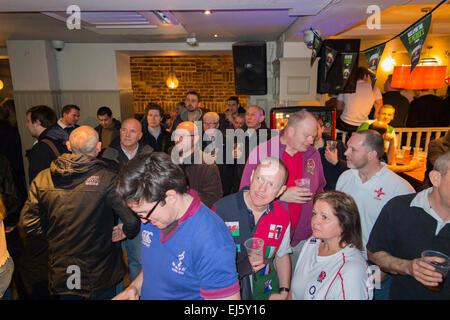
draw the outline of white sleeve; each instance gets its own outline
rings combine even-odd
[[[290,229],[291,225],[289,224],[286,231],[285,232],[282,241],[278,250],[277,251],[276,255],[280,258],[282,258],[284,255],[292,253],[292,249],[290,245]]]
[[[378,87],[375,87],[374,98],[376,100],[382,99],[382,95]]]
[[[338,278],[334,282],[327,296],[327,300],[371,300],[373,296],[372,286],[369,279],[368,270],[358,263],[348,263],[341,271],[338,275]]]

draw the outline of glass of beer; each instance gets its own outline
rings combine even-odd
[[[250,263],[256,262],[259,263],[263,263],[264,247],[264,240],[259,238],[253,237],[254,238],[250,238],[244,242],[244,245],[247,251]]]
[[[426,250],[421,253],[422,260],[433,266],[437,272],[442,273],[443,279],[438,285],[434,287],[426,286],[429,290],[436,291],[441,291],[447,274],[450,269],[450,258],[446,255],[440,252],[432,250]]]

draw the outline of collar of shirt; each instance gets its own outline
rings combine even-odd
[[[437,214],[431,206],[429,202],[428,195],[433,191],[433,187],[426,189],[418,193],[417,194],[411,202],[410,207],[417,207],[422,209],[437,221],[437,225],[435,233],[435,235],[439,235],[438,234],[443,227],[448,223],[450,223],[450,221],[444,222],[441,217]]]
[[[253,212],[248,207],[245,202],[244,197],[244,193],[248,191],[249,191],[249,187],[247,186],[240,191],[241,193],[241,207],[246,209],[248,213],[248,220],[250,228],[252,230],[252,234],[256,232],[255,226],[256,228],[259,222],[259,220],[255,225],[255,220]],[[267,215],[268,214],[273,210],[273,202],[271,202],[268,206],[265,212],[261,215],[260,219]]]
[[[129,160],[133,159],[135,155],[136,155],[139,148],[139,143],[138,143],[136,148],[134,152],[131,154],[130,154],[121,147],[122,150]]]
[[[68,126],[63,123],[62,118],[58,120],[57,123],[60,127],[64,129],[69,127],[73,127],[72,126]]]
[[[371,181],[373,181],[382,175],[388,170],[389,170],[384,162],[380,162],[380,163],[382,166],[383,167],[379,170],[368,179],[367,181],[363,182],[359,174],[359,170],[355,169],[351,169],[353,173],[358,180],[362,184],[366,184]]]
[[[155,139],[156,141],[161,133],[161,127],[159,127],[159,131],[158,131],[157,135],[154,135],[152,130],[149,130],[151,129],[147,127],[147,129],[150,135],[151,134]]]

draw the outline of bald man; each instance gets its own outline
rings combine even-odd
[[[301,110],[291,115],[285,128],[276,136],[264,143],[257,146],[250,154],[241,179],[240,189],[251,184],[251,175],[257,164],[261,159],[268,156],[277,157],[285,163],[288,169],[289,174],[285,191],[279,198],[280,203],[289,211],[291,222],[291,244],[293,251],[291,262],[294,267],[305,239],[308,239],[312,235],[311,224],[313,201],[313,195],[322,191],[326,184],[320,155],[316,149],[312,145],[317,134],[317,120],[312,114],[305,110]],[[303,178],[309,179],[311,187],[298,186],[296,180]]]
[[[197,127],[194,122],[186,121],[179,124],[176,128],[172,137],[175,141],[175,145],[169,152],[173,162],[179,164],[183,170],[187,178],[190,188],[195,190],[199,195],[201,201],[207,206],[211,208],[214,203],[222,197],[223,193],[221,180],[218,166],[214,163],[214,159],[207,155],[201,150],[200,135]]]
[[[121,235],[131,238],[135,237],[140,229],[140,221],[125,206],[115,192],[116,174],[107,168],[106,163],[96,158],[101,149],[98,134],[94,129],[88,126],[80,126],[70,134],[67,146],[72,153],[65,153],[52,162],[49,169],[42,170],[31,183],[28,198],[22,210],[20,224],[25,233],[47,240],[49,249],[48,265],[49,269],[49,289],[52,295],[58,295],[62,299],[111,299],[115,294],[114,286],[120,282],[126,271],[120,247],[112,242],[122,240]],[[114,229],[115,214],[119,215],[123,225],[120,232]]]
[[[107,149],[105,149],[99,158],[107,163],[117,174],[124,165],[138,154],[145,152],[154,152],[153,148],[144,141],[143,136],[144,134],[142,128],[141,122],[132,117],[124,120],[120,129],[120,136],[114,140]],[[141,239],[140,234],[134,238],[122,241],[122,249],[125,248],[127,253],[126,257],[129,271],[129,279],[131,283],[138,275],[141,270]],[[122,281],[117,287],[117,291],[120,292],[124,290]],[[119,224],[123,221],[119,220]]]
[[[232,191],[236,193],[239,189],[240,180],[244,171],[245,165],[252,150],[260,144],[270,140],[271,136],[271,130],[267,126],[265,122],[265,114],[263,109],[257,105],[253,105],[248,107],[244,116],[245,120],[245,124],[242,129],[245,131],[244,146],[238,149],[241,152],[240,157],[236,159],[236,163],[234,173]],[[238,139],[234,141],[238,144]]]
[[[142,141],[143,134],[141,122],[140,122],[134,118],[129,118],[123,121],[120,131],[120,136],[113,141],[108,148],[103,151],[99,158],[107,162],[111,168],[118,172],[122,166],[126,164],[130,160],[138,153],[154,151],[153,148]]]

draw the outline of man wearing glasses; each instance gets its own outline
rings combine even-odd
[[[121,171],[117,188],[118,193],[131,210],[135,212],[142,222],[142,271],[126,290],[115,297],[115,299],[134,300],[161,299],[176,300],[187,299],[191,300],[202,299],[240,299],[238,276],[235,264],[235,249],[233,240],[224,222],[201,202],[197,192],[189,188],[182,170],[179,166],[173,163],[168,155],[163,153],[143,153],[128,162]]]
[[[179,164],[186,176],[189,186],[197,192],[202,202],[209,208],[218,200],[222,197],[223,193],[221,179],[219,170],[212,157],[201,150],[200,137],[200,133],[194,122],[186,121],[178,125],[173,135],[175,141],[175,145],[169,152],[174,163]]]

